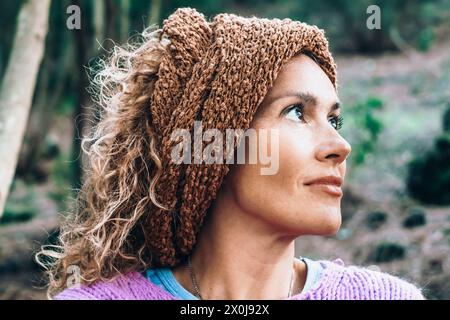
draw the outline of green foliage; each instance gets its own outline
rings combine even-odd
[[[30,205],[16,204],[10,204],[6,206],[4,213],[0,221],[0,224],[4,224],[15,223],[25,222],[31,220],[36,214],[33,207],[29,206]]]
[[[72,95],[68,95],[57,105],[57,109],[55,111],[57,115],[62,116],[68,117],[73,115],[74,109],[74,99]]]
[[[443,116],[443,130],[446,132],[450,132],[450,102],[447,107],[447,109]]]
[[[417,48],[421,51],[426,51],[430,49],[434,41],[435,37],[435,33],[433,28],[429,27],[426,28],[420,32],[417,38]]]
[[[426,223],[426,216],[424,211],[418,208],[413,208],[403,222],[403,226],[406,228],[413,228],[425,225]]]
[[[280,8],[272,7],[272,15],[278,15],[283,12],[295,19],[315,24],[324,29],[331,40],[330,44],[333,49],[338,51],[379,52],[397,49],[397,42],[392,38],[393,31],[400,37],[402,41],[423,50],[428,49],[435,40],[434,30],[448,19],[445,12],[449,4],[447,0],[440,0],[436,1],[426,0],[407,1],[403,0],[363,0],[359,1],[343,0],[328,1],[306,0],[295,1],[295,5],[290,4],[289,11],[282,9],[288,6],[288,1],[283,0],[276,1]],[[381,29],[370,30],[366,26],[366,21],[370,15],[365,12],[370,4],[380,6]]]
[[[368,97],[365,101],[356,103],[355,105],[351,107],[351,111],[354,118],[355,124],[360,131],[359,141],[353,144],[352,148],[351,159],[353,165],[356,166],[363,164],[368,154],[374,151],[377,143],[378,138],[383,129],[383,125],[380,119],[376,114],[376,111],[381,110],[383,106],[383,102],[379,98],[373,97]]]
[[[388,215],[384,212],[377,211],[369,213],[366,219],[366,226],[371,230],[375,230],[379,228],[387,221],[388,217]]]
[[[65,210],[67,206],[66,205],[67,200],[73,195],[72,190],[68,187],[72,185],[73,177],[73,170],[72,168],[73,162],[69,160],[68,156],[65,154],[59,154],[54,163],[52,173],[52,179],[56,190],[49,192],[49,197],[54,201],[55,201],[61,211]]]
[[[434,148],[416,158],[409,164],[408,169],[407,187],[411,196],[425,203],[441,205],[450,204],[450,132],[445,132],[438,137],[435,141]]]
[[[443,230],[443,234],[445,238],[446,238],[449,245],[450,245],[450,228],[447,228]]]
[[[67,186],[68,184],[71,180],[72,179],[70,167],[70,162],[67,155],[63,154],[60,154],[55,160],[52,172],[53,172],[52,178],[56,186],[59,187]]]
[[[379,243],[369,255],[368,260],[378,263],[390,262],[395,260],[399,260],[404,258],[406,253],[406,248],[402,245],[397,243],[389,242],[383,242]]]
[[[48,138],[44,143],[45,143],[42,151],[42,157],[47,160],[51,160],[57,158],[60,153],[60,149],[58,145],[52,141],[51,142]]]
[[[18,13],[24,0],[18,0],[14,1],[0,1],[0,14],[1,28],[2,32],[0,34],[0,81],[4,73],[12,46],[13,38],[15,34],[16,26],[16,22],[18,15]]]
[[[23,181],[15,180],[14,181],[12,190],[16,191],[8,198],[3,215],[0,219],[0,224],[4,224],[25,222],[31,220],[37,214],[36,209],[36,196],[32,188],[25,185]]]

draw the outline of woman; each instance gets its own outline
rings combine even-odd
[[[342,184],[351,147],[338,133],[343,122],[336,87],[336,68],[322,29],[290,20],[247,18],[229,14],[216,15],[210,23],[194,9],[184,8],[176,11],[164,22],[163,29],[144,35],[144,43],[135,49],[116,51],[109,65],[95,79],[105,111],[87,150],[91,167],[81,193],[79,208],[62,229],[61,246],[44,250],[40,253],[54,259],[50,273],[50,292],[57,299],[423,299],[420,290],[410,283],[390,275],[354,266],[346,267],[342,261],[314,261],[304,257],[294,257],[294,240],[301,235],[331,235],[337,232],[341,223]],[[180,141],[175,134],[180,130],[201,138]],[[236,129],[230,142],[227,129]],[[270,170],[265,161],[270,153]]]

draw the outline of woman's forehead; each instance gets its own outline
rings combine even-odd
[[[333,84],[321,67],[313,60],[309,57],[303,54],[300,54],[290,59],[287,63],[283,65],[279,72],[272,88],[268,94],[275,93],[282,90],[291,90],[295,89],[303,91],[311,91],[309,90],[300,90],[305,87],[314,85],[316,86],[320,86],[322,90],[325,89],[335,91]]]
[[[307,56],[302,54],[294,57],[284,65],[278,74],[273,87],[269,90],[264,99],[262,105],[268,106],[277,100],[289,97],[296,97],[306,103],[310,103],[315,105],[322,104],[326,104],[333,105],[339,102],[336,91],[331,81],[317,63]]]

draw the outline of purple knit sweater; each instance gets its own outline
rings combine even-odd
[[[424,296],[418,288],[409,282],[385,273],[379,272],[356,266],[345,266],[340,258],[333,261],[319,261],[324,268],[321,279],[308,291],[292,296],[289,300],[397,300],[423,300]],[[132,272],[116,278],[112,281],[95,283],[89,286],[82,286],[78,288],[70,288],[63,291],[53,298],[57,300],[176,300],[177,298],[158,286],[149,281],[146,277],[137,272]]]

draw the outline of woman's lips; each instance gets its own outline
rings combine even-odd
[[[305,185],[314,189],[314,190],[321,191],[325,192],[333,196],[337,196],[339,197],[343,195],[343,192],[341,187],[342,183],[342,178],[341,178],[337,176],[323,176],[325,177],[320,177],[315,179],[311,179],[309,182],[305,183]]]
[[[336,185],[328,184],[309,184],[305,186],[307,186],[312,188],[313,190],[322,191],[329,194],[333,196],[341,197],[343,194],[342,188]]]

